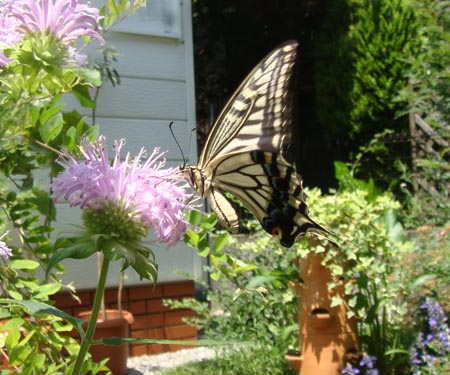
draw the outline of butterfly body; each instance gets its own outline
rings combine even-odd
[[[239,228],[239,217],[225,194],[226,191],[239,199],[257,218],[265,231],[278,237],[283,246],[290,247],[297,239],[308,231],[327,232],[324,228],[317,224],[309,217],[302,185],[302,179],[297,173],[294,165],[287,160],[286,153],[291,145],[293,96],[292,77],[297,59],[297,42],[288,42],[273,51],[258,64],[240,85],[219,116],[210,133],[199,159],[197,166],[188,166],[184,168],[188,181],[201,196],[207,198],[219,221],[233,232],[237,232]]]

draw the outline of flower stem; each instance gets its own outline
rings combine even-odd
[[[104,255],[103,258],[99,277],[98,284],[92,308],[92,312],[85,335],[82,338],[81,346],[74,366],[71,375],[80,375],[86,354],[91,343],[92,342],[98,316],[102,299],[104,292],[108,270],[109,265],[110,261]]]

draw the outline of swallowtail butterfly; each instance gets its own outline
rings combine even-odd
[[[292,134],[293,76],[296,66],[298,46],[297,42],[287,42],[272,51],[255,67],[240,85],[226,105],[212,128],[201,154],[197,166],[185,166],[184,169],[188,180],[192,186],[202,197],[206,197],[221,223],[232,232],[237,232],[239,228],[239,217],[224,192],[230,193],[241,201],[257,218],[265,231],[280,238],[281,245],[289,247],[308,231],[319,232],[323,234],[328,232],[309,217],[302,185],[302,178],[296,171],[295,165],[287,161],[285,154],[291,143]]]

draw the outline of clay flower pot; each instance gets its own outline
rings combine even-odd
[[[111,309],[106,309],[106,320],[102,320],[99,314],[94,335],[94,339],[98,339],[106,337],[129,337],[129,325],[134,322],[134,317],[130,312],[123,310],[122,311]],[[125,375],[127,370],[127,360],[129,352],[129,346],[127,342],[119,346],[99,345],[94,345],[90,346],[89,351],[95,361],[100,361],[106,358],[110,358],[106,365],[114,375]],[[78,316],[86,321],[85,328],[91,316],[91,311],[78,313]]]
[[[300,353],[289,353],[284,356],[284,357],[287,362],[292,370],[297,373],[299,373],[301,367],[302,359],[300,355]]]

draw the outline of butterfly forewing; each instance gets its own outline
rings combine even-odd
[[[214,163],[214,159],[233,152],[243,152],[262,147],[267,150],[278,151],[289,141],[289,127],[291,119],[291,93],[288,89],[297,54],[297,42],[291,42],[275,50],[259,63],[245,79],[228,102],[224,109],[219,116],[210,134],[200,157],[199,167],[204,168],[207,163]]]

